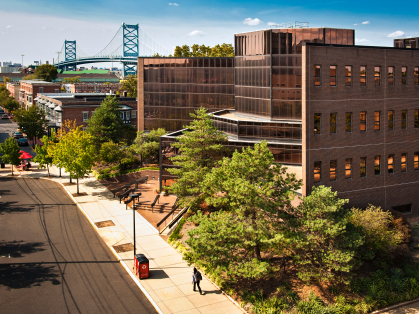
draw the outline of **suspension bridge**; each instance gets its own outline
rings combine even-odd
[[[161,56],[166,56],[172,53],[172,52],[156,42],[137,25],[131,25],[123,23],[107,46],[98,53],[94,55],[90,56],[84,52],[77,44],[76,40],[73,41],[65,40],[61,51],[57,52],[58,56],[57,60],[54,64],[58,69],[71,70],[76,70],[77,65],[92,63],[115,62],[119,62],[123,64],[123,76],[137,74],[137,57],[149,57],[158,55]]]

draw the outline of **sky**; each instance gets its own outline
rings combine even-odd
[[[137,24],[151,37],[161,45],[172,51],[175,46],[186,44],[191,45],[195,43],[213,46],[217,44],[228,43],[233,44],[234,34],[270,28],[272,24],[292,23],[296,21],[309,22],[309,27],[326,27],[355,29],[356,45],[393,46],[393,38],[419,37],[419,1],[407,0],[403,2],[393,1],[359,1],[307,0],[289,2],[265,0],[253,1],[243,0],[239,1],[225,0],[200,1],[178,0],[171,2],[159,0],[148,1],[138,0],[76,0],[68,1],[46,0],[0,0],[0,62],[9,61],[18,63],[22,62],[26,65],[36,60],[52,62],[64,44],[64,40],[76,40],[78,45],[87,55],[94,55],[106,47],[120,27],[122,23]]]

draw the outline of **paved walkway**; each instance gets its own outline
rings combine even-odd
[[[119,204],[118,198],[114,199],[112,194],[99,182],[92,175],[89,178],[80,180],[80,192],[86,192],[87,195],[74,197],[75,201],[91,222],[104,241],[114,252],[120,260],[122,264],[137,282],[143,291],[155,304],[156,309],[161,313],[197,314],[202,313],[230,314],[243,313],[243,311],[209,281],[205,277],[201,283],[201,288],[205,294],[201,295],[197,292],[193,292],[191,283],[192,267],[188,266],[179,253],[160,237],[158,231],[136,212],[136,252],[145,254],[150,261],[150,279],[136,280],[132,273],[133,267],[133,251],[121,253],[116,253],[112,247],[124,244],[133,243],[133,211],[125,209],[125,204]],[[37,178],[47,176],[46,170],[18,172],[14,174],[24,177],[32,177]],[[116,225],[109,227],[97,228],[94,223],[100,222],[110,220]],[[77,185],[63,185],[70,195],[76,193]],[[60,183],[69,183],[69,178],[63,174],[62,178],[56,177],[50,179]],[[0,176],[10,174],[10,166],[6,165],[7,169],[1,169]],[[54,168],[49,171],[58,177],[58,170]]]

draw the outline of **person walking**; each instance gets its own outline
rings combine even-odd
[[[202,276],[200,272],[194,267],[192,276],[193,290],[194,291],[196,291],[196,286],[197,286],[201,295],[203,294],[200,287],[200,281],[202,280]]]

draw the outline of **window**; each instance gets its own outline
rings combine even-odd
[[[360,84],[361,86],[365,86],[367,85],[366,76],[366,66],[360,66]]]
[[[351,179],[352,177],[352,159],[350,158],[345,160],[345,178],[347,179]]]
[[[388,172],[389,174],[393,174],[394,172],[394,155],[389,155],[388,158]]]
[[[84,111],[86,112],[82,112],[83,116],[83,122],[87,121],[88,119],[88,111]]]
[[[345,85],[348,86],[352,86],[352,66],[345,66]]]
[[[364,157],[361,157],[360,160],[360,177],[366,177],[366,159],[368,158]]]
[[[317,86],[321,86],[321,66],[319,65],[314,65],[314,85]]]
[[[131,119],[131,113],[132,112],[128,111],[126,113],[126,119],[129,120]]]
[[[375,156],[374,163],[374,169],[375,175],[379,175],[381,174],[380,163],[380,156],[378,155],[379,156]]]
[[[331,160],[330,163],[330,181],[336,181],[337,179],[337,160]]]
[[[367,121],[367,112],[361,112],[360,115],[360,131],[362,132],[366,132],[367,130],[366,119]]]
[[[419,110],[415,110],[414,113],[414,126],[415,128],[419,128]]]
[[[351,112],[349,113],[345,113],[345,126],[346,132],[352,132],[352,114]]]
[[[407,110],[402,110],[402,121],[401,128],[403,129],[407,129]]]
[[[321,134],[321,114],[317,113],[317,115],[315,112],[314,117],[314,134]]]
[[[375,82],[375,86],[380,86],[381,84],[381,68],[379,67],[375,67],[374,70],[374,76]]]
[[[407,172],[407,164],[406,159],[407,161],[407,155],[406,153],[402,153],[401,156],[401,172]]]
[[[390,66],[389,68],[388,66],[388,85],[390,86],[394,86],[394,67]]]
[[[401,75],[402,82],[402,86],[407,86],[407,67],[402,67],[402,74],[401,72],[402,76]]]
[[[314,183],[322,182],[321,181],[321,162],[317,161],[319,162],[314,162]]]
[[[131,118],[133,119],[137,117],[137,111],[135,110],[134,109],[131,113]]]
[[[374,127],[375,131],[380,131],[380,111],[376,111],[374,114]]]
[[[403,213],[407,213],[411,212],[411,205],[413,204],[407,204],[405,205],[401,205],[392,207],[393,210]]]
[[[55,93],[59,93],[59,89],[55,89]]]
[[[39,93],[43,93],[43,87],[39,87]]]
[[[330,133],[337,133],[337,113],[331,113],[330,116]]]
[[[336,78],[336,68],[338,67],[334,66],[330,66],[330,86],[335,86],[337,85]]]
[[[389,110],[388,113],[388,130],[394,130],[394,112],[393,110]]]
[[[414,70],[414,85],[419,85],[419,67],[415,67]]]
[[[419,170],[419,152],[415,152],[414,155],[414,170]]]

